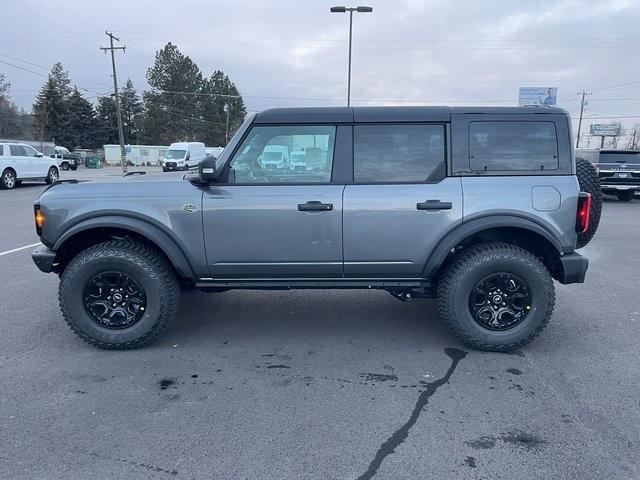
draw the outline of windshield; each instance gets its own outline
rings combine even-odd
[[[186,151],[187,150],[168,150],[165,155],[165,159],[182,159],[185,157]]]
[[[626,153],[607,153],[601,152],[599,158],[599,163],[619,163],[636,164],[640,164],[640,152]]]

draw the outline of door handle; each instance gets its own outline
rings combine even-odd
[[[309,201],[302,204],[298,204],[298,211],[333,211],[333,204],[329,203],[322,203],[319,201]]]
[[[424,202],[417,203],[416,208],[419,210],[448,210],[452,209],[452,202],[444,202],[437,200],[428,200]]]

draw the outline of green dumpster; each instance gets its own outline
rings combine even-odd
[[[100,157],[98,156],[86,156],[85,161],[85,167],[88,168],[92,168],[94,169],[101,168],[101,164]]]

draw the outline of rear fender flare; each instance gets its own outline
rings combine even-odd
[[[516,228],[530,231],[540,235],[550,242],[558,252],[558,255],[563,255],[563,249],[561,243],[544,227],[530,219],[516,216],[506,215],[492,215],[471,220],[458,226],[444,236],[439,242],[428,259],[423,274],[423,278],[433,278],[451,251],[466,238],[477,233],[494,228]]]

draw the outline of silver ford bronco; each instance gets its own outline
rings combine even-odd
[[[584,282],[589,261],[575,251],[589,242],[596,230],[600,212],[600,188],[594,168],[574,160],[569,114],[560,108],[374,107],[269,109],[248,118],[218,158],[205,158],[196,172],[183,175],[128,175],[119,181],[57,181],[43,193],[34,205],[36,228],[43,244],[31,256],[40,270],[60,275],[59,300],[64,319],[80,337],[95,346],[114,349],[138,348],[155,340],[178,313],[181,288],[218,292],[230,289],[383,289],[404,302],[419,297],[437,297],[441,317],[466,344],[482,350],[509,351],[524,345],[540,334],[550,319],[555,303],[554,279],[563,284]],[[269,161],[275,152],[287,161]]]

